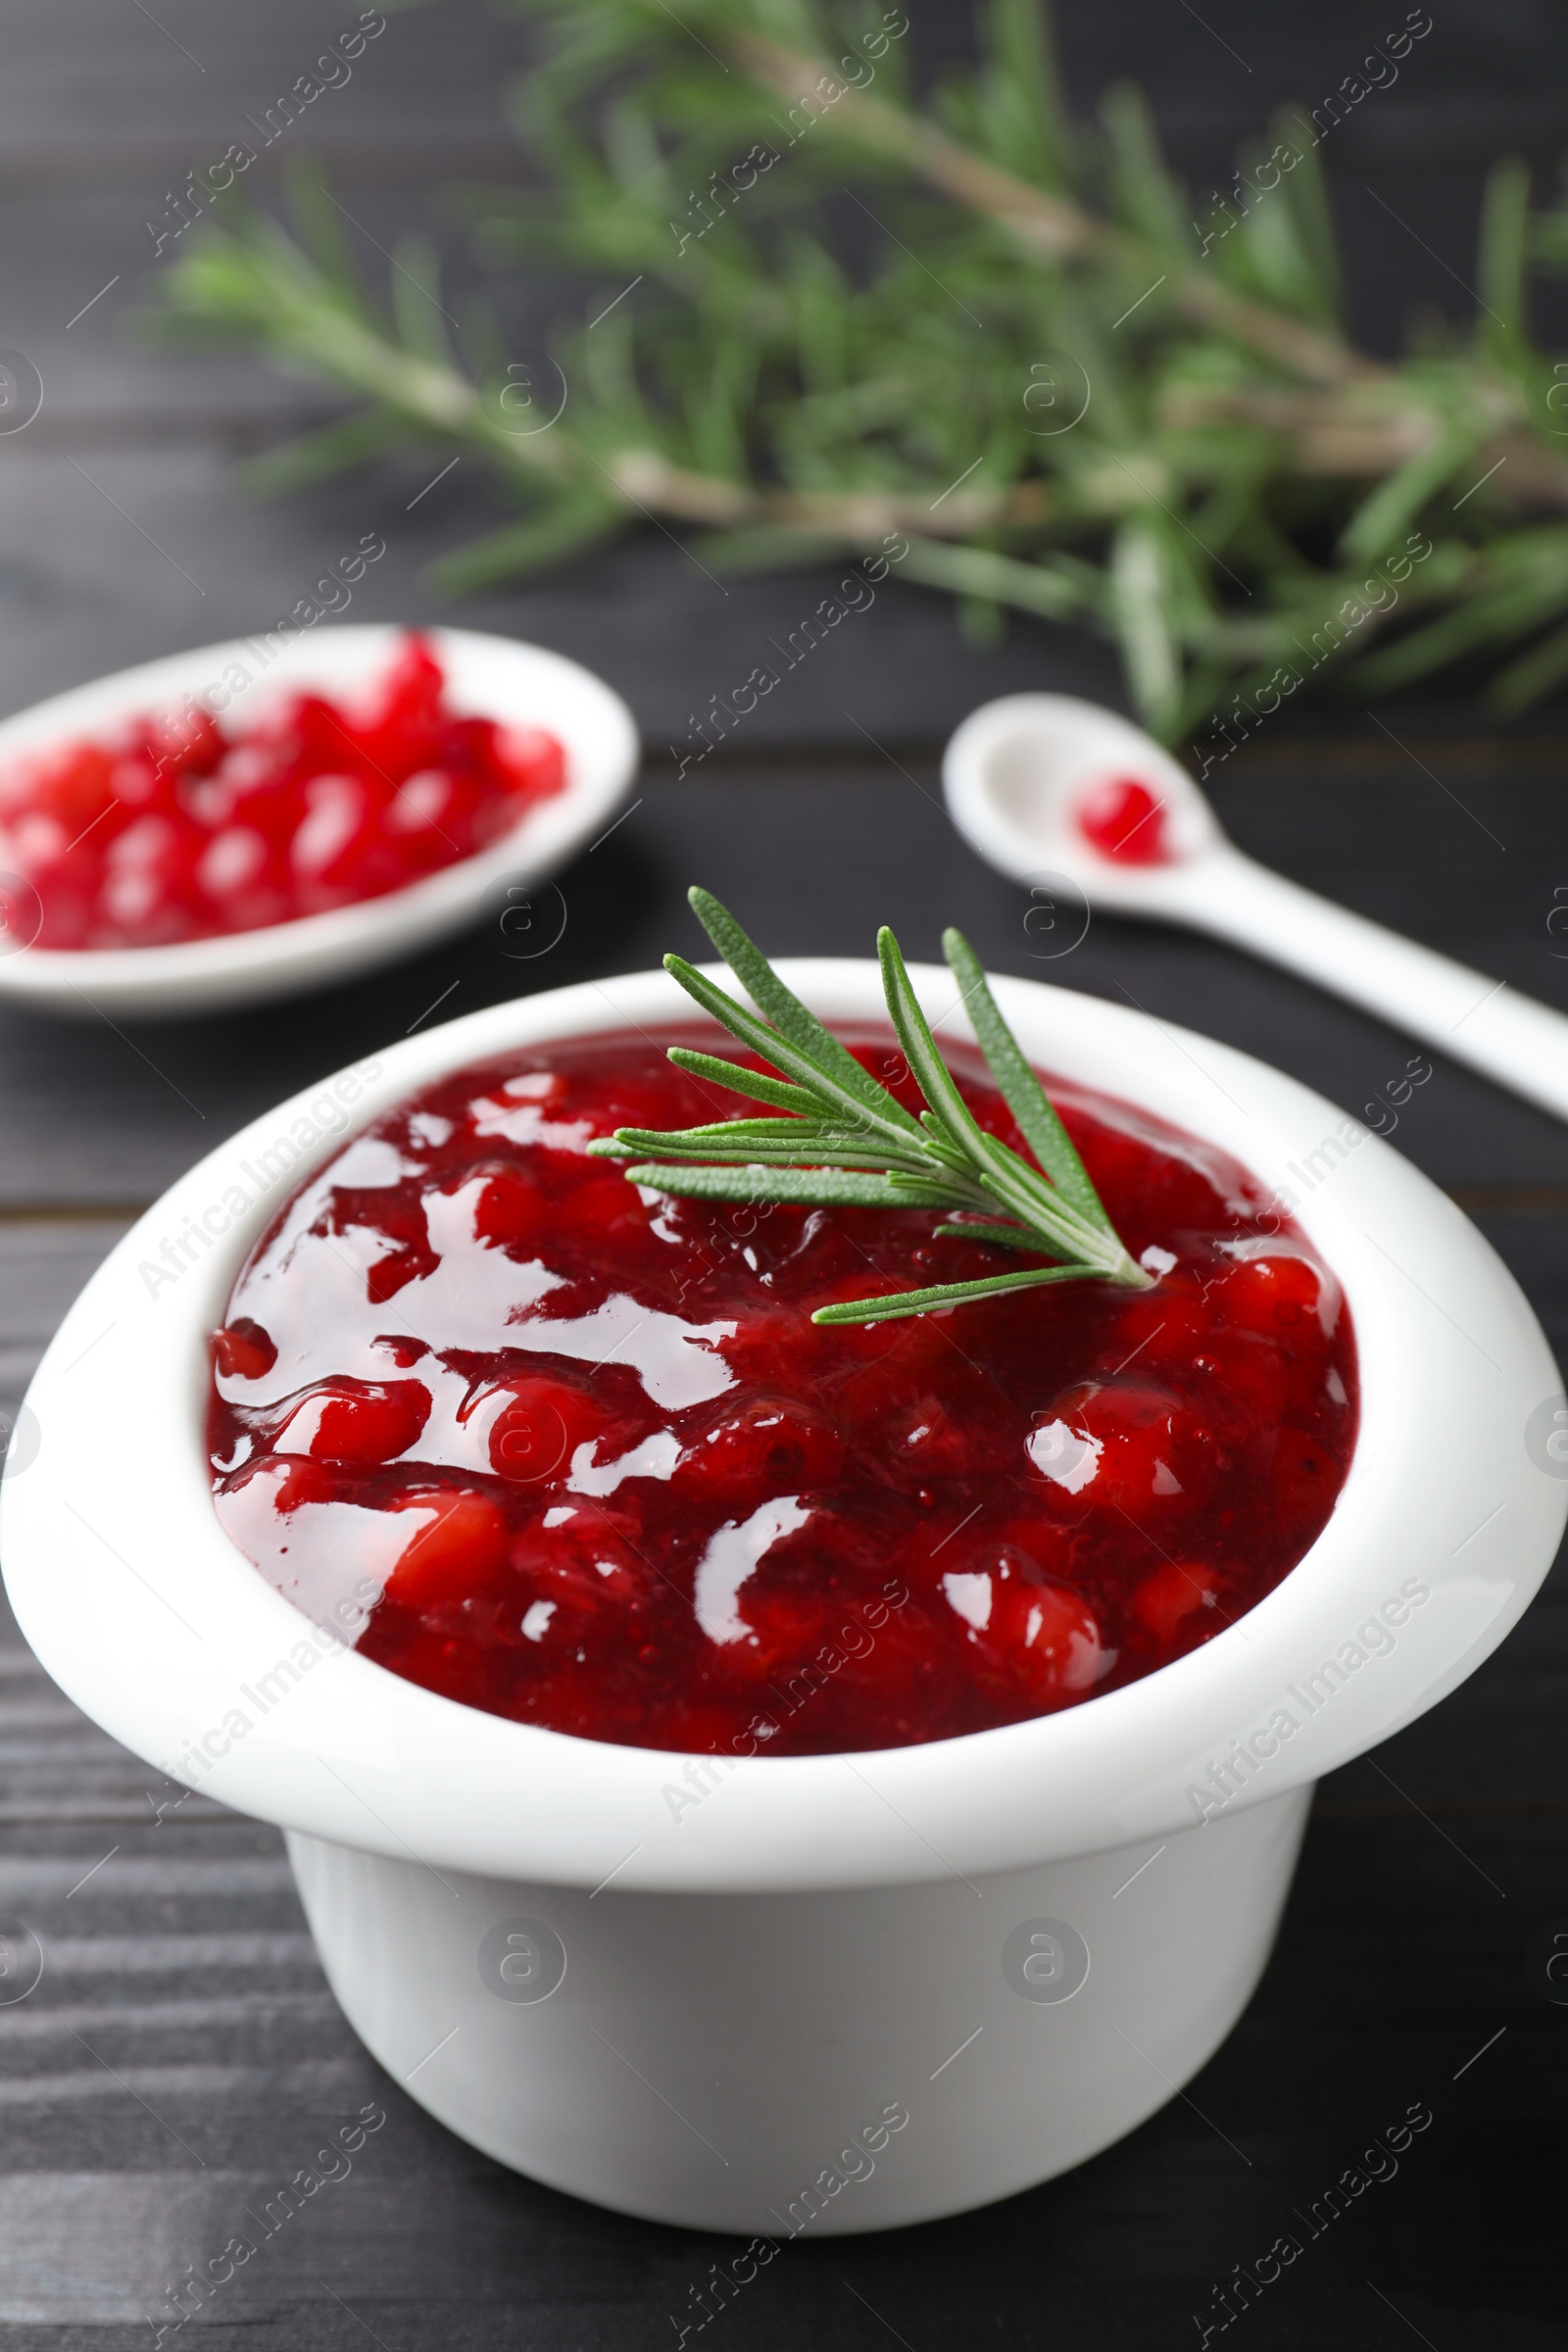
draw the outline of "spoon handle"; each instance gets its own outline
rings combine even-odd
[[[1560,1117],[1568,1118],[1568,1016],[1318,896],[1228,849],[1205,856],[1187,869],[1166,911],[1294,970],[1474,1068]]]

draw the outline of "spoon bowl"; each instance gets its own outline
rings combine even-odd
[[[992,864],[1023,878],[1045,867],[1066,875],[1091,901],[1131,912],[1173,912],[1184,889],[1184,868],[1231,848],[1209,804],[1179,762],[1134,723],[1107,710],[1070,696],[1025,693],[990,702],[965,718],[950,742],[943,767],[948,808],[959,830]],[[1120,855],[1107,855],[1078,819],[1105,787],[1122,781],[1143,785],[1153,798],[1156,811],[1123,838]]]

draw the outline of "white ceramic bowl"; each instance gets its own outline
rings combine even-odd
[[[216,1010],[325,986],[420,951],[477,918],[490,893],[512,876],[539,882],[606,828],[637,769],[641,753],[635,724],[623,701],[587,668],[537,646],[465,630],[425,630],[447,673],[450,698],[459,712],[550,729],[566,749],[566,785],[488,848],[399,890],[286,923],[167,946],[81,952],[48,950],[8,939],[0,953],[0,994],[59,1013],[157,1016]],[[134,714],[205,705],[230,725],[250,726],[267,705],[303,689],[356,697],[383,673],[406,630],[395,624],[326,624],[280,644],[267,635],[201,648],[130,668],[48,699],[0,723],[0,767],[19,755],[108,730]]]
[[[901,2225],[998,2198],[1081,2161],[1141,2122],[1200,2067],[1239,2016],[1267,1958],[1316,1779],[1417,1716],[1469,1674],[1513,1625],[1546,1571],[1563,1528],[1568,1490],[1527,1436],[1561,1385],[1533,1312],[1486,1242],[1427,1180],[1320,1098],[1249,1057],[1105,1003],[1016,980],[997,983],[1002,1007],[1040,1065],[1142,1103],[1304,1197],[1298,1217],[1347,1287],[1364,1383],[1361,1435],[1337,1509],[1304,1562],[1242,1621],[1173,1666],[1062,1713],[952,1740],[867,1753],[721,1762],[587,1741],[466,1709],[327,1642],[228,1544],[212,1511],[202,1439],[206,1347],[240,1262],[282,1200],[356,1123],[462,1063],[546,1039],[686,1017],[687,1001],[664,974],[644,974],[508,1003],[410,1041],[258,1121],[194,1168],[123,1240],[67,1317],[31,1387],[27,1446],[0,1505],[0,1543],[17,1616],[44,1664],[78,1705],[156,1767],[283,1828],[327,1978],[371,2051],[439,2118],[489,2153],[555,2185],[645,2217],[776,2236]],[[874,964],[817,960],[781,969],[824,1017],[866,1020],[883,1005]],[[915,968],[926,1007],[961,1031],[947,972]]]

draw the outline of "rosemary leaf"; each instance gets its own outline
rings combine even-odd
[[[977,957],[960,932],[951,927],[943,933],[943,952],[960,987],[963,1004],[988,1066],[1044,1173],[1075,1208],[1091,1222],[1108,1226],[1108,1219],[1070,1137],[1000,1012]]]
[[[862,1300],[844,1302],[815,1311],[810,1320],[818,1325],[857,1324],[885,1320],[1061,1281],[1093,1278],[1097,1270],[1076,1263],[986,1277],[889,1296],[873,1296]]]
[[[996,1223],[976,1219],[972,1221],[940,1224],[933,1230],[937,1236],[992,1243],[1014,1250],[1036,1250],[1038,1246],[1027,1230],[1016,1223]],[[1038,1250],[1039,1254],[1052,1254],[1044,1250]]]
[[[710,1080],[756,1101],[774,1103],[779,1109],[806,1112],[815,1108],[815,1099],[804,1090],[718,1057],[690,1049],[676,1048],[669,1050],[668,1058],[677,1067],[694,1076]]]
[[[889,1011],[911,1072],[926,1101],[932,1118],[964,1144],[982,1134],[944,1062],[914,993],[897,940],[886,925],[878,933],[877,945]]]
[[[656,1162],[630,1165],[623,1171],[629,1182],[677,1196],[757,1203],[851,1205],[900,1209],[944,1207],[949,1203],[944,1188],[867,1174],[768,1167],[750,1163],[730,1173],[719,1167]]]
[[[753,1139],[732,1145],[696,1138],[689,1134],[639,1137],[626,1130],[624,1156],[635,1156],[638,1152],[653,1152],[667,1160],[689,1159],[714,1165],[797,1168],[804,1166],[876,1170],[889,1176],[929,1184],[935,1179],[910,1168],[889,1168],[886,1153],[806,1142],[768,1142]]]

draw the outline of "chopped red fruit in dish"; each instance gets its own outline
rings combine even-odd
[[[1078,806],[1076,816],[1080,831],[1102,856],[1115,862],[1129,864],[1153,864],[1167,862],[1171,854],[1165,835],[1164,801],[1146,784],[1130,778],[1107,779],[1090,788]]]
[[[0,865],[29,884],[42,909],[35,945],[56,951],[145,947],[250,930],[383,895],[477,852],[514,827],[530,805],[561,790],[565,780],[563,746],[542,728],[515,729],[451,709],[440,664],[424,640],[411,634],[366,702],[350,708],[307,692],[276,702],[245,731],[228,732],[199,704],[176,715],[136,717],[106,742],[79,741],[18,757],[0,775]]]
[[[280,1213],[240,1276],[217,1340],[209,1433],[217,1512],[235,1543],[281,1592],[325,1622],[357,1592],[375,1595],[357,1644],[367,1657],[446,1696],[519,1721],[598,1740],[689,1752],[782,1755],[901,1745],[979,1731],[1076,1704],[1162,1667],[1230,1627],[1292,1570],[1324,1527],[1348,1468],[1357,1423],[1356,1347],[1339,1285],[1297,1229],[1270,1213],[1260,1186],[1225,1154],[1098,1094],[1051,1088],[1116,1229],[1155,1281],[1140,1292],[1090,1279],[874,1325],[813,1326],[814,1308],[888,1287],[972,1279],[1009,1261],[992,1244],[935,1236],[930,1213],[680,1200],[638,1189],[585,1147],[622,1124],[671,1130],[744,1105],[668,1064],[662,1044],[711,1042],[689,1031],[566,1042],[456,1072],[349,1141]],[[1016,1151],[1024,1142],[975,1054],[955,1048],[951,1063],[978,1119]],[[885,1037],[846,1033],[877,1075],[900,1069]]]

